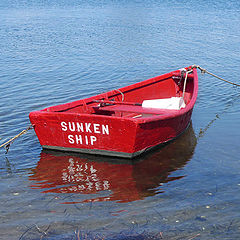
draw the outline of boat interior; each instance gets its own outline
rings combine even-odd
[[[185,79],[186,74],[181,74],[181,71],[176,71],[176,73],[162,75],[148,80],[118,89],[113,90],[96,96],[74,102],[56,106],[45,109],[46,111],[73,113],[93,114],[100,115],[120,117],[131,118],[143,118],[155,115],[160,115],[174,113],[187,106],[192,98],[194,86],[194,81],[193,74],[188,74]]]

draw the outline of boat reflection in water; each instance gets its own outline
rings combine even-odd
[[[33,169],[30,178],[32,182],[31,188],[35,188],[44,189],[43,193],[51,192],[54,193],[66,193],[93,194],[92,199],[88,200],[81,200],[78,202],[95,201],[109,201],[128,202],[143,199],[148,196],[161,192],[161,185],[170,181],[180,179],[184,176],[180,176],[170,177],[172,172],[184,166],[192,157],[197,141],[191,124],[190,126],[180,137],[168,144],[134,160],[119,159],[108,157],[97,156],[50,151],[42,151],[40,159],[35,169]],[[107,190],[108,196],[99,197],[95,194]]]

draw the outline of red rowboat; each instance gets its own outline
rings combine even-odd
[[[79,152],[130,158],[134,157],[152,148],[175,138],[181,134],[188,126],[190,122],[193,109],[197,97],[198,89],[198,84],[197,69],[191,66],[186,68],[178,70],[131,85],[88,98],[61,105],[54,106],[38,111],[31,112],[29,117],[42,147],[48,149]]]

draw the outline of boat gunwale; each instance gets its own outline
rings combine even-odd
[[[70,109],[72,109],[80,106],[84,106],[84,101],[86,101],[88,105],[95,102],[93,101],[105,99],[106,95],[107,94],[111,95],[107,97],[113,97],[122,93],[119,92],[124,92],[133,91],[138,88],[146,86],[152,84],[156,82],[165,80],[171,77],[177,70],[167,73],[148,79],[144,80],[140,82],[134,83],[130,85],[124,86],[120,88],[111,90],[103,93],[85,98],[70,102],[52,106],[40,110],[38,111],[54,112],[58,112],[56,113],[67,111]],[[64,109],[54,111],[54,108],[59,108],[64,107],[70,105],[72,105]],[[112,93],[112,95],[109,94]]]
[[[97,95],[71,102],[63,104],[53,106],[40,110],[31,112],[30,115],[37,115],[54,116],[58,115],[63,116],[65,115],[72,116],[96,118],[105,119],[115,119],[134,122],[137,123],[154,122],[152,121],[164,120],[174,118],[184,114],[192,110],[196,101],[197,97],[198,89],[198,82],[197,69],[191,67],[191,66],[184,69],[192,69],[193,71],[193,91],[192,96],[190,102],[186,106],[186,107],[179,110],[166,110],[166,113],[158,114],[156,109],[156,115],[154,112],[154,115],[142,118],[132,118],[116,116],[112,116],[96,114],[84,113],[71,112],[67,112],[67,110],[80,106],[84,106],[84,101],[87,101],[87,104],[95,103],[93,102],[102,98],[106,97],[106,93],[110,95],[107,97],[113,97],[120,94],[115,92],[121,90],[119,91],[125,92],[130,91],[134,91],[134,89],[146,86],[153,83],[167,79],[173,76],[177,71],[181,71],[181,69],[177,70],[161,75],[152,78],[133,84],[117,89],[113,90]],[[53,108],[59,108],[59,110],[52,111],[55,109]],[[60,109],[65,107],[63,106],[69,106],[68,108]],[[112,91],[112,95],[110,94]]]

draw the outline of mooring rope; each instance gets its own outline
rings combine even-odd
[[[1,145],[0,144],[0,148],[4,147],[6,150],[6,154],[8,153],[10,146],[13,142],[13,141],[22,135],[26,133],[31,129],[33,129],[33,125],[31,123],[30,126],[28,126],[24,131],[23,129],[20,133],[13,137],[12,138]]]
[[[114,89],[114,90],[119,92],[122,96],[122,103],[124,100],[124,94],[122,93],[123,92],[118,89]]]
[[[186,85],[189,72],[190,73],[192,73],[192,70],[188,71],[186,71],[186,73],[184,81],[183,91],[182,98],[184,99],[185,92],[186,90]]]
[[[224,79],[210,72],[203,68],[198,65],[193,65],[192,68],[198,68],[201,72],[201,73],[205,74],[206,73],[218,79],[233,85],[240,87],[240,84],[235,83]]]

